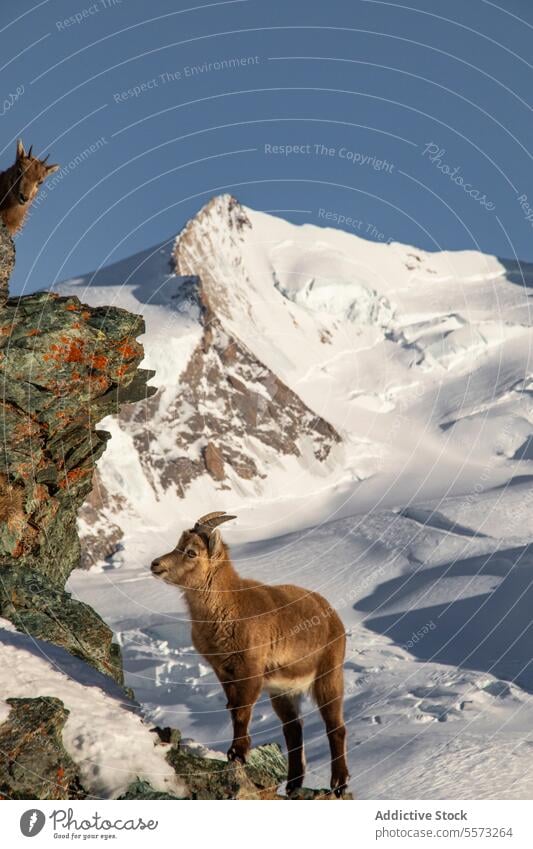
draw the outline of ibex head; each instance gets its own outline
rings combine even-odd
[[[198,519],[193,528],[184,532],[174,550],[155,559],[150,566],[153,575],[169,583],[186,588],[192,588],[204,585],[212,568],[228,555],[217,526],[236,517],[217,510]]]
[[[48,156],[42,160],[32,155],[32,145],[27,153],[21,140],[17,144],[16,160],[13,167],[14,179],[10,190],[14,204],[24,205],[31,202],[35,197],[43,181],[51,174],[58,170],[60,166],[56,164],[47,164]]]

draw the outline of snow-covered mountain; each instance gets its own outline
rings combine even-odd
[[[243,207],[228,194],[212,199],[187,225],[174,241],[58,287],[94,304],[117,304],[145,315],[146,366],[155,370],[158,393],[144,405],[137,405],[102,425],[113,433],[93,499],[104,522],[98,530],[100,553],[103,528],[112,529],[118,517],[167,524],[182,516],[189,520],[207,503],[240,511],[241,521],[270,535],[373,506],[379,493],[383,506],[468,489],[492,458],[482,486],[504,482],[510,474],[507,462],[529,434],[530,409],[521,390],[529,373],[530,326],[529,303],[518,272],[492,257],[472,252],[427,253],[404,245],[373,243],[338,230],[298,225]],[[85,531],[96,521],[96,513],[87,510]]]
[[[529,483],[533,414],[529,288],[533,280],[533,268],[471,251],[429,253],[406,245],[373,243],[341,231],[309,225],[299,226],[242,206],[227,194],[210,201],[171,242],[59,287],[94,305],[114,304],[145,315],[145,366],[155,370],[156,395],[100,423],[113,435],[98,473],[92,500],[80,517],[88,562],[101,561],[89,571],[73,573],[68,586],[111,623],[123,647],[127,677],[151,719],[179,727],[212,748],[224,748],[229,722],[215,677],[191,648],[188,620],[178,593],[152,580],[147,567],[198,514],[226,508],[239,516],[235,528],[224,529],[240,571],[267,581],[299,583],[326,594],[337,607],[350,633],[346,672],[350,759],[356,794],[377,797],[531,796],[533,784],[523,767],[529,751],[523,738],[533,709],[528,655],[531,522]],[[328,769],[327,743],[313,708],[307,717],[310,764],[316,783],[323,782]],[[279,737],[279,728],[264,701],[255,712],[253,732],[256,743]]]

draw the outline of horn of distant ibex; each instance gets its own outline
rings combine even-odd
[[[30,145],[30,147],[27,156],[29,158],[33,157],[32,156],[33,145]]]
[[[47,154],[45,158],[41,160],[42,165],[43,164],[46,164],[50,156],[50,152],[49,154]]]
[[[196,532],[203,532],[210,535],[217,526],[227,521],[237,518],[237,516],[229,515],[224,511],[216,511],[207,514],[198,519],[195,524],[193,530]]]

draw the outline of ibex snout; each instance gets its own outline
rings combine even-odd
[[[158,558],[157,558],[152,561],[151,565],[151,569],[152,573],[156,574],[161,574],[162,571],[166,571],[162,568],[160,559]]]

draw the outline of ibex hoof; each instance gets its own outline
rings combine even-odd
[[[243,765],[246,763],[246,759],[245,755],[239,752],[232,746],[227,753],[227,757],[230,762],[237,762]]]
[[[346,794],[347,790],[347,784],[343,784],[333,788],[334,795],[338,798],[340,798]]]

